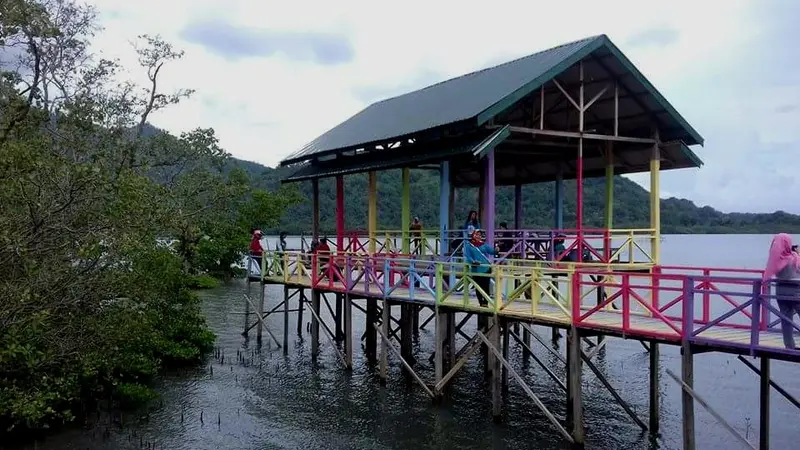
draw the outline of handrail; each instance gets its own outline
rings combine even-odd
[[[759,270],[670,266],[654,266],[652,272],[634,272],[627,265],[613,264],[565,263],[529,260],[503,260],[497,263],[475,267],[458,258],[387,253],[371,255],[343,252],[309,254],[301,251],[266,251],[260,260],[264,281],[290,283],[318,289],[427,303],[470,311],[525,317],[552,323],[676,342],[687,341],[699,344],[717,344],[741,348],[752,353],[766,349],[783,352],[775,331],[776,326],[787,319],[772,300],[778,299],[768,288],[775,280],[762,282]],[[792,322],[791,326],[800,332],[800,324]],[[478,297],[486,297],[485,305],[480,304]],[[479,268],[492,269],[485,274]]]

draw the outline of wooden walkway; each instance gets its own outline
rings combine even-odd
[[[683,339],[678,331],[682,325],[679,319],[670,320],[672,326],[663,320],[638,312],[628,312],[629,325],[626,332],[623,324],[625,317],[621,309],[606,309],[596,311],[579,322],[578,328],[595,331],[607,335],[680,345]],[[502,305],[496,313],[492,308],[481,307],[474,291],[465,297],[462,292],[452,294],[438,305],[462,312],[492,314],[537,325],[550,326],[568,329],[574,324],[568,305],[557,305],[553,302],[542,299],[537,303],[521,298]],[[387,298],[396,302],[416,304],[435,308],[436,300],[429,290],[423,287],[416,287],[412,296],[409,287],[396,287],[387,297],[376,283],[367,291],[362,283],[349,292],[341,282],[316,286],[318,291],[327,292],[348,293],[355,298]],[[694,337],[695,343],[702,345],[704,340],[714,340],[712,345],[722,351],[748,355],[752,336],[751,329],[718,324],[701,332]],[[772,349],[785,352],[781,333],[777,330],[760,330],[759,335],[759,346],[766,350]],[[266,278],[265,283],[286,285],[291,287],[312,289],[311,277],[292,275],[287,284],[283,277]],[[581,310],[585,315],[594,305],[581,304]],[[704,325],[696,324],[693,331],[700,330]]]

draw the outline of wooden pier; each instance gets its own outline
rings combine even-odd
[[[320,240],[319,178],[336,178],[336,233],[330,252],[272,251],[249,263],[249,273],[262,287],[259,298],[247,297],[247,305],[255,311],[256,323],[245,323],[245,333],[255,327],[288,352],[289,312],[298,311],[297,332],[302,332],[303,314],[310,316],[311,354],[317,358],[323,337],[346,369],[352,367],[356,341],[363,340],[367,359],[376,363],[382,382],[388,382],[389,358],[396,359],[433,401],[439,401],[466,361],[480,353],[491,390],[492,417],[499,421],[502,416],[504,391],[510,381],[516,382],[564,440],[580,447],[584,442],[583,366],[596,376],[636,425],[656,436],[659,430],[659,366],[661,345],[680,346],[682,353],[682,374],[667,373],[682,388],[683,449],[695,450],[695,402],[707,410],[746,447],[756,448],[724,421],[693,387],[693,355],[713,351],[760,357],[760,368],[748,365],[761,376],[760,449],[768,449],[770,385],[796,406],[800,403],[768,377],[770,359],[800,362],[800,351],[783,347],[780,326],[800,327],[780,314],[760,270],[661,266],[659,179],[661,170],[699,167],[703,164],[690,147],[704,143],[701,137],[604,34],[577,41],[372,105],[316,139],[280,163],[297,169],[284,182],[311,181],[313,220],[310,238]],[[650,353],[649,415],[640,418],[592,361],[612,337],[639,340]],[[479,274],[463,259],[466,232],[454,216],[458,188],[478,187],[480,226],[490,243],[503,250],[489,262],[489,274]],[[614,176],[639,172],[650,172],[649,228],[619,229],[614,227]],[[411,233],[411,168],[439,171],[439,229]],[[562,418],[550,411],[509,361],[509,349],[515,341],[523,350],[524,359],[533,359],[565,393],[566,415]],[[379,230],[377,170],[402,169],[401,223],[398,230]],[[521,189],[523,184],[553,182],[553,228],[526,228]],[[368,173],[367,231],[346,229],[344,176]],[[595,229],[584,226],[583,181],[587,177],[606,177],[604,226]],[[427,381],[416,372],[411,340],[420,327],[433,326],[435,379]],[[496,230],[495,190],[503,185],[514,186],[515,208],[512,230]],[[576,180],[575,227],[564,225],[564,180]],[[567,380],[560,379],[531,349],[540,344],[565,365]],[[284,301],[265,312],[264,287],[270,283],[284,286]],[[282,341],[263,326],[266,314],[285,313]],[[365,314],[365,335],[353,336],[354,308]],[[566,333],[566,357],[553,350],[546,341],[560,338]],[[554,331],[548,339],[538,335],[531,325],[549,327]],[[464,331],[464,323],[475,320],[477,329],[471,336]],[[484,290],[480,277],[489,277],[489,293]],[[334,320],[324,322],[323,307]],[[478,301],[478,294],[489,300],[483,307]],[[420,311],[432,312],[421,322]]]

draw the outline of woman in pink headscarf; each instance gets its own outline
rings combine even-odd
[[[781,324],[785,348],[795,349],[793,318],[795,314],[800,311],[800,285],[797,280],[800,276],[800,257],[792,243],[792,238],[787,234],[781,233],[774,236],[770,249],[766,268],[763,276],[764,282],[775,278],[775,292],[780,312],[787,318],[781,318]]]

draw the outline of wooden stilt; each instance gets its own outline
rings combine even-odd
[[[265,288],[266,286],[262,283],[260,283],[259,309],[257,315],[258,324],[257,331],[257,340],[261,342],[263,330],[264,325],[263,320],[264,309],[265,299]]]
[[[447,313],[446,328],[447,326],[446,335],[446,367],[450,370],[456,362],[456,333],[455,329],[457,317],[455,312],[451,312]]]
[[[316,290],[312,290],[311,307],[312,316],[311,321],[311,353],[313,358],[317,357],[319,353],[319,338],[320,324],[318,318],[320,311],[320,292]]]
[[[683,388],[682,393],[683,434],[683,450],[695,450],[695,431],[694,408],[694,400],[690,392]],[[693,356],[691,347],[688,343],[684,343],[682,347],[682,383],[692,389],[693,387]]]
[[[283,339],[283,346],[284,354],[288,353],[289,326],[289,300],[290,298],[288,285],[284,285],[284,303],[283,301],[284,309],[284,316]]]
[[[301,289],[298,298],[298,303],[297,332],[298,336],[302,336],[303,312],[305,304],[307,300],[306,291],[305,289]]]
[[[374,328],[373,325],[377,323],[378,316],[377,309],[378,311],[377,299],[371,298],[366,298],[366,327],[365,331],[366,335],[365,344],[365,351],[368,361],[373,362],[377,361],[377,333]]]
[[[417,305],[412,305],[412,328],[413,334],[417,339],[419,335],[420,323],[420,314],[422,307]]]
[[[568,355],[567,359],[568,367],[568,378],[567,382],[568,388],[568,410],[571,414],[572,436],[575,444],[584,444],[584,427],[582,401],[582,357],[581,359],[580,333],[577,328],[573,327],[568,331]]]
[[[352,302],[349,294],[345,294],[343,307],[344,311],[344,341],[346,353],[345,358],[345,364],[348,369],[352,369],[353,365],[354,352],[352,322]]]
[[[502,417],[503,368],[499,356],[490,351],[488,353],[490,362],[492,406],[492,412],[493,420],[498,423],[501,421]],[[490,319],[490,323],[494,324],[490,333],[490,342],[495,349],[501,349],[502,343],[501,334],[502,320],[495,316],[494,318]],[[505,357],[505,350],[503,350],[503,357]]]
[[[649,419],[649,431],[654,435],[658,435],[659,429],[660,399],[659,366],[659,361],[660,357],[659,346],[658,342],[652,342],[650,346],[650,374]]]
[[[502,344],[502,354],[504,359],[509,360],[509,349],[510,345],[509,340],[509,323],[504,319],[500,319],[501,326]],[[503,395],[507,395],[508,383],[508,371],[506,367],[502,365],[502,376],[501,378]],[[518,322],[515,322],[514,325],[518,326]]]
[[[250,313],[251,315],[250,308],[250,304],[249,299],[251,291],[251,284],[248,280],[247,288],[247,292],[245,296],[245,306],[244,323],[244,327],[242,335],[247,336],[250,329],[249,321]]]
[[[381,339],[380,373],[380,376],[382,384],[386,384],[388,377],[388,338],[390,330],[390,311],[391,307],[388,299],[384,299],[382,311],[382,321],[381,325],[383,333],[387,338],[387,339]]]
[[[337,293],[335,296],[334,330],[336,339],[337,342],[341,342],[344,336],[343,325],[342,327],[343,319],[342,315],[343,307],[343,294]]]
[[[771,393],[770,386],[770,359],[762,356],[761,361],[760,390],[760,420],[759,450],[769,450],[770,444],[770,397]]]
[[[437,386],[441,382],[445,372],[445,364],[448,358],[446,354],[445,345],[447,338],[447,334],[448,328],[447,324],[448,320],[448,315],[445,311],[440,311],[438,305],[437,306],[434,311],[435,319],[435,352],[434,356],[435,374],[435,382]],[[438,398],[440,393],[436,392]]]
[[[414,331],[412,315],[413,315],[413,309],[414,305],[410,304],[400,304],[401,315],[400,322],[401,331],[400,335],[401,339],[401,354],[404,359],[409,362],[413,362],[413,347],[412,342]]]

